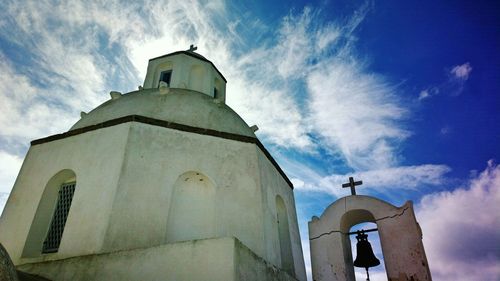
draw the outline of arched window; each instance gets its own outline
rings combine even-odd
[[[191,171],[183,174],[179,177],[174,185],[173,190],[168,217],[166,238],[167,242],[173,242],[200,239],[215,237],[215,193],[216,191],[214,183],[206,176],[198,172]]]
[[[62,170],[51,178],[45,187],[32,223],[28,235],[22,255],[24,257],[34,257],[44,253],[48,253],[57,252],[61,241],[66,221],[70,208],[76,186],[76,174],[71,170]]]
[[[76,185],[76,181],[71,181],[62,184],[59,189],[57,203],[49,229],[47,235],[43,244],[42,253],[50,253],[58,251],[64,229],[71,205]]]
[[[276,198],[277,220],[278,225],[279,241],[280,245],[281,261],[281,267],[292,276],[295,276],[294,270],[293,255],[291,247],[291,242],[289,229],[288,218],[287,210],[284,202],[282,198],[278,195]]]

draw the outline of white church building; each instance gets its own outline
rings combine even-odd
[[[90,112],[81,114],[81,118],[66,132],[33,141],[25,159],[0,220],[0,242],[8,252],[17,270],[53,280],[185,280],[193,281],[270,280],[306,280],[305,270],[294,200],[293,185],[253,132],[257,127],[249,127],[225,102],[227,81],[212,62],[191,50],[175,52],[150,60],[144,84],[139,90],[124,94],[111,91],[111,98]]]

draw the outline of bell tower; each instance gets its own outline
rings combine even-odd
[[[406,202],[402,207],[396,207],[386,202],[370,196],[356,195],[355,187],[362,184],[362,180],[355,182],[351,177],[348,182],[341,187],[351,187],[351,195],[339,199],[328,206],[320,217],[314,216],[309,223],[309,235],[313,280],[320,281],[355,281],[354,266],[366,268],[368,275],[368,268],[379,264],[378,259],[374,256],[370,245],[368,241],[366,232],[378,230],[388,281],[431,280],[431,276],[422,240],[422,231],[416,219],[411,201]],[[350,232],[350,228],[358,224],[367,222],[375,223],[378,228],[362,232]],[[349,236],[355,234],[359,237],[357,246],[358,256],[354,262],[351,250],[351,244]]]

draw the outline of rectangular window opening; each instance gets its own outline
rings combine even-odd
[[[162,81],[166,83],[170,86],[171,77],[172,73],[172,70],[167,70],[169,71],[162,71],[160,75],[160,82]]]
[[[214,88],[214,96],[212,97],[217,98],[218,98],[218,92],[217,88]]]
[[[57,203],[49,230],[43,245],[42,253],[52,253],[57,252],[60,244],[64,229],[67,218],[71,204],[73,196],[75,190],[76,182],[70,183],[65,183],[60,187]]]

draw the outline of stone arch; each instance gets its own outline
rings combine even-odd
[[[278,233],[280,249],[281,261],[281,267],[286,271],[293,276],[295,276],[294,271],[294,265],[293,254],[291,246],[290,229],[289,230],[288,212],[285,203],[281,196],[277,195],[276,198],[276,207],[277,217]]]
[[[199,92],[203,92],[204,89],[205,75],[206,72],[204,67],[200,65],[193,65],[190,70],[189,77],[189,89],[191,89]]]
[[[371,231],[364,234],[368,235],[368,240],[371,246],[374,255],[380,262],[380,264],[374,268],[370,268],[370,276],[376,272],[380,276],[384,275],[387,276],[386,272],[385,267],[381,245],[378,231]],[[357,224],[351,227],[349,231],[351,233],[355,232],[359,230],[364,230],[377,229],[377,224],[372,222],[362,222],[364,223]],[[360,253],[358,253],[356,234],[351,234],[349,239],[351,250],[352,259],[353,263]],[[357,278],[360,279],[360,276],[366,277],[366,273],[365,268],[355,267],[352,265],[354,269],[354,273]]]
[[[56,207],[60,188],[64,183],[76,182],[76,176],[75,172],[69,169],[64,169],[55,174],[47,183],[44,189],[27,237],[23,251],[22,257],[34,257],[38,256],[42,253],[43,243],[46,238]]]
[[[212,180],[200,172],[190,171],[179,176],[174,185],[173,188],[167,222],[166,241],[169,243],[181,241],[210,238],[215,237],[216,221],[215,215],[216,209],[215,201],[216,197],[216,186]]]
[[[411,201],[406,202],[403,206],[399,207],[394,206],[384,201],[368,196],[355,195],[342,198],[330,205],[319,218],[315,217],[309,223],[309,231],[313,280],[355,280],[350,242],[348,235],[349,228],[362,222],[373,222],[377,224],[388,280],[400,280],[400,278],[413,278],[417,280],[431,280],[427,262],[422,242],[422,234],[415,217]]]

